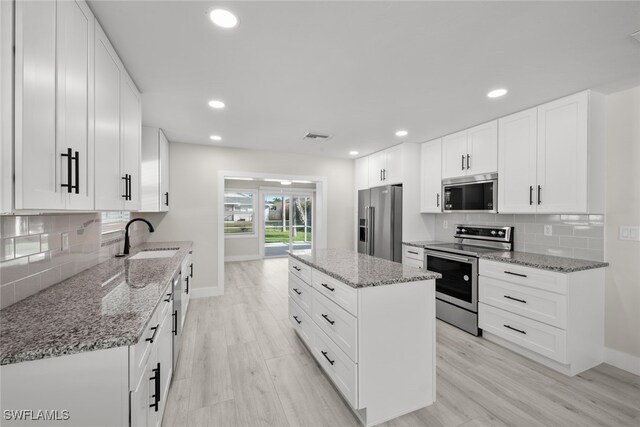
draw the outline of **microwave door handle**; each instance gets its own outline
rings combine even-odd
[[[464,262],[466,263],[470,263],[472,262],[469,258],[458,256],[447,254],[440,252],[429,251],[425,251],[425,254],[428,255],[435,257],[451,260]]]

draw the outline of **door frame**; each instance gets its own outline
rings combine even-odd
[[[260,223],[258,229],[260,248],[260,259],[271,258],[278,258],[277,256],[271,257],[266,257],[265,254],[265,242],[264,242],[266,230],[264,226],[265,221],[264,214],[264,197],[267,195],[277,195],[279,194],[285,197],[289,197],[291,200],[297,196],[308,197],[312,197],[312,249],[316,247],[314,237],[316,233],[315,219],[316,211],[316,189],[301,189],[281,187],[259,187],[259,194],[260,212],[258,216]],[[290,221],[293,213],[293,205],[290,201],[289,208]],[[291,248],[291,232],[289,235],[289,244]]]
[[[218,216],[217,220],[218,224],[217,231],[217,263],[218,267],[217,282],[217,289],[216,294],[224,294],[224,290],[225,286],[224,281],[225,274],[224,257],[224,202],[225,178],[241,177],[248,178],[272,178],[276,177],[283,180],[291,180],[310,181],[316,184],[315,211],[316,217],[314,221],[316,232],[314,244],[314,249],[323,249],[327,247],[327,216],[328,212],[327,201],[327,176],[313,176],[284,174],[279,172],[268,173],[245,171],[219,170],[217,178],[217,186]]]

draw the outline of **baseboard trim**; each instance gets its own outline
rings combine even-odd
[[[202,298],[218,296],[223,295],[223,290],[218,287],[206,287],[200,288],[196,287],[191,289],[191,298]]]
[[[640,357],[636,356],[623,352],[610,348],[605,348],[605,363],[639,376],[640,376]]]
[[[225,256],[224,258],[224,262],[231,262],[246,261],[257,260],[261,259],[260,255],[240,255],[238,256]]]

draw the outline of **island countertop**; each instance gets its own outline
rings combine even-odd
[[[0,311],[0,365],[4,365],[114,347],[134,345],[140,338],[173,275],[180,267],[182,261],[191,249],[193,242],[159,242],[144,244],[131,250],[131,255],[125,258],[114,258],[99,264]],[[179,249],[171,258],[129,259],[135,254],[144,250],[168,247]]]
[[[354,288],[358,288],[437,279],[442,278],[441,274],[374,257],[345,249],[315,249],[317,250],[295,251],[288,252],[291,257],[336,279]]]

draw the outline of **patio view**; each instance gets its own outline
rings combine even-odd
[[[264,200],[264,248],[265,256],[284,256],[290,250],[310,249],[312,242],[312,197],[308,195],[302,196],[276,195],[265,195]]]

